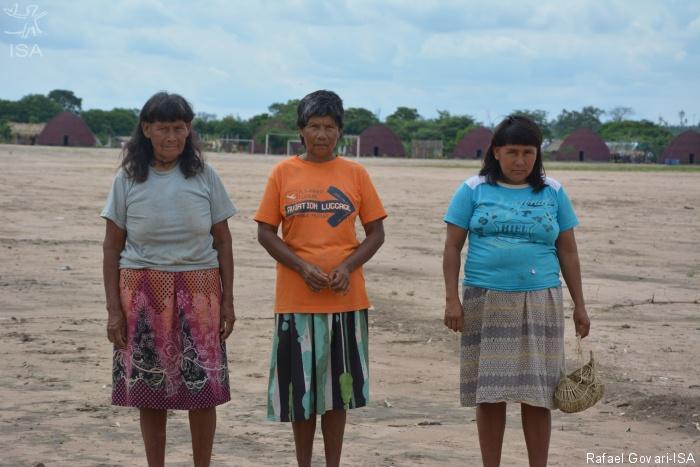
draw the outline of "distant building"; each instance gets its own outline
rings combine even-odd
[[[638,142],[630,141],[616,141],[614,142],[606,142],[611,154],[611,158],[614,162],[633,163],[640,163],[651,162],[653,159],[653,155],[651,152],[640,149],[640,145]]]
[[[694,130],[687,130],[674,138],[669,144],[664,151],[659,162],[664,163],[695,164],[700,164],[700,133]]]
[[[560,161],[610,162],[611,158],[611,154],[609,149],[600,136],[591,130],[586,128],[580,128],[569,135],[562,143],[559,149],[555,154],[555,160]]]
[[[94,147],[96,144],[96,138],[85,122],[77,115],[70,112],[64,111],[48,121],[37,139],[37,144],[41,145],[64,146],[71,146]]]
[[[413,140],[411,148],[411,158],[441,158],[443,154],[443,144],[442,140]]]
[[[484,156],[492,138],[492,133],[490,130],[483,127],[477,127],[465,134],[456,145],[453,151],[453,157],[464,159],[482,159]]]
[[[45,127],[45,123],[25,123],[9,122],[8,124],[11,133],[10,144],[34,145],[37,144],[38,137]]]
[[[542,152],[545,154],[556,154],[556,153],[560,148],[563,142],[563,139],[554,139],[544,144],[542,148]]]
[[[384,156],[397,157],[405,157],[405,149],[400,139],[388,126],[381,124],[376,124],[367,128],[359,135],[360,139],[360,156],[369,156],[380,157]]]

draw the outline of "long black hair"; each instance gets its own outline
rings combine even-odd
[[[503,178],[503,174],[494,153],[495,148],[507,145],[517,145],[534,146],[537,150],[535,163],[531,172],[526,180],[536,193],[545,187],[545,172],[543,164],[541,147],[543,138],[542,132],[537,124],[528,117],[517,115],[509,115],[495,129],[489,146],[486,152],[479,175],[485,176],[488,183],[495,184]]]
[[[195,116],[191,106],[181,95],[164,92],[158,92],[147,101],[141,110],[138,123],[129,142],[125,145],[121,166],[129,178],[133,179],[137,182],[144,182],[148,178],[149,168],[154,159],[153,147],[150,140],[144,135],[142,127],[142,123],[167,122],[183,121],[189,125]],[[204,162],[200,147],[197,143],[193,130],[190,129],[183,151],[179,158],[179,167],[186,178],[197,174],[204,168]]]

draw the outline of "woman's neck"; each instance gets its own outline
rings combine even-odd
[[[180,158],[170,161],[161,160],[155,159],[152,161],[151,165],[155,171],[160,172],[164,172],[174,168],[177,164]]]
[[[299,156],[301,159],[309,162],[320,163],[328,162],[333,160],[337,157],[332,153],[328,155],[320,156],[316,156],[312,154],[305,152]]]

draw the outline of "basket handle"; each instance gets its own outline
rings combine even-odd
[[[582,348],[581,344],[582,338],[579,333],[578,335],[577,333],[576,350],[577,354],[579,363],[579,368],[583,367],[584,363]]]

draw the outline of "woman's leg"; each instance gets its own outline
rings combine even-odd
[[[297,460],[299,467],[307,467],[311,465],[312,451],[316,425],[316,416],[314,413],[309,420],[292,422]]]
[[[208,408],[189,410],[189,419],[192,442],[194,467],[208,467],[210,464],[213,443],[216,425],[216,407],[208,407]]]
[[[521,406],[521,415],[524,434],[527,448],[530,467],[544,467],[547,465],[548,451],[551,433],[551,411],[545,408],[528,405],[523,403]]]
[[[164,465],[166,438],[167,410],[163,410],[146,408],[140,408],[140,423],[142,435],[144,442],[147,459],[149,467],[163,467]]]
[[[506,414],[506,402],[498,403],[482,403],[477,405],[476,412],[477,424],[479,440],[482,456],[482,460],[484,467],[498,467],[500,464],[502,445],[504,435]]]
[[[340,461],[342,449],[345,425],[346,425],[346,410],[339,409],[331,410],[324,413],[321,418],[323,436],[326,460],[326,465],[333,467],[340,465]]]

